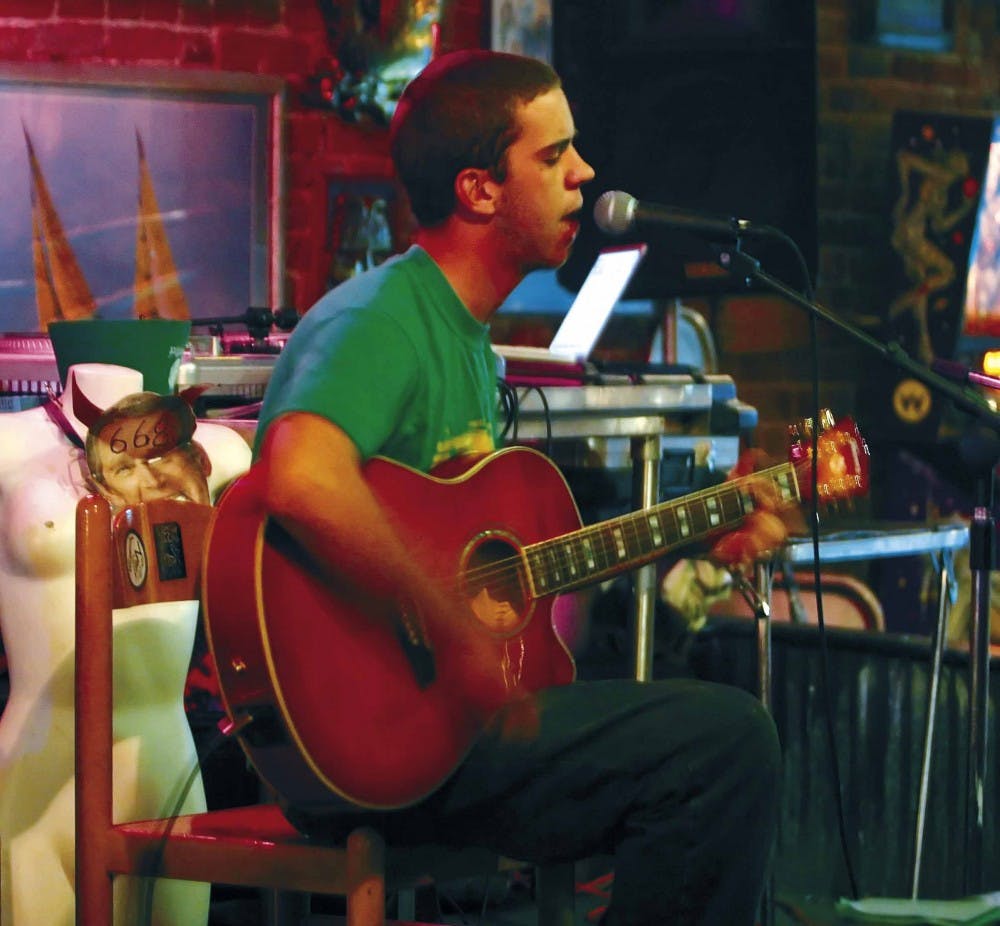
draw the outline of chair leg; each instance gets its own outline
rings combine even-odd
[[[113,879],[104,868],[99,857],[90,863],[81,864],[79,856],[88,854],[77,852],[76,911],[75,919],[77,926],[111,926],[113,919]]]
[[[575,865],[571,862],[536,868],[536,899],[538,910],[538,926],[573,926],[575,919]]]
[[[347,876],[348,882],[347,905],[347,926],[385,926],[385,845],[380,835],[370,828],[361,827],[351,832],[347,840]]]

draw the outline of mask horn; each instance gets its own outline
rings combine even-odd
[[[178,396],[189,405],[193,407],[194,403],[206,392],[213,386],[210,384],[200,384],[188,387],[178,393]]]
[[[74,416],[90,430],[93,425],[104,412],[86,397],[79,386],[76,378],[74,375],[72,386],[72,407]]]

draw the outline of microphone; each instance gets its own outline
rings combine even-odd
[[[715,236],[732,237],[745,233],[761,230],[754,228],[748,220],[733,217],[727,218],[709,215],[654,203],[642,202],[622,191],[607,191],[599,196],[594,207],[594,221],[601,230],[612,235],[622,235],[637,226],[655,226]]]

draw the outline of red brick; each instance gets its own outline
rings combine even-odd
[[[305,273],[297,268],[294,270],[290,269],[288,273],[288,289],[291,296],[291,302],[301,314],[307,311],[316,300],[319,295],[316,291],[316,283],[310,278],[314,275]]]
[[[58,14],[61,19],[103,19],[105,15],[105,0],[59,0],[58,7]],[[6,14],[8,5],[4,4],[3,10]]]
[[[323,137],[322,117],[312,114],[303,114],[295,113],[289,115],[286,124],[286,138],[289,152],[304,152],[313,153],[320,149]]]
[[[302,233],[298,235],[292,235],[286,244],[289,254],[292,250],[292,241],[299,239],[311,240],[313,233],[320,233],[321,229],[313,229],[309,227],[317,214],[315,196],[306,196],[299,193],[287,197],[285,210],[286,220],[290,228],[303,229]]]
[[[290,33],[290,37],[301,43],[305,51],[305,55],[296,68],[300,81],[304,83],[306,75],[315,71],[321,62],[330,57],[330,49],[325,32],[318,30],[306,31],[298,30]]]
[[[35,42],[36,27],[20,26],[0,26],[0,59],[7,61],[24,61],[28,59]]]
[[[176,62],[180,58],[184,37],[178,33],[166,29],[149,26],[119,26],[111,25],[107,31],[105,55],[110,61],[131,63],[144,62]]]
[[[308,68],[310,58],[308,45],[294,38],[241,31],[221,30],[218,39],[219,64],[223,69],[280,75],[299,73]]]
[[[216,23],[221,24],[256,27],[277,25],[281,23],[281,0],[215,0],[215,9]]]
[[[175,24],[179,21],[180,10],[178,0],[142,0],[140,17],[145,22],[161,22]]]
[[[216,64],[216,55],[214,43],[209,35],[190,32],[182,38],[182,46],[178,61],[183,65],[211,66]]]
[[[4,0],[2,7],[3,18],[18,19],[49,19],[55,14],[56,8],[55,0]]]
[[[719,345],[729,352],[744,354],[768,353],[778,350],[799,348],[807,339],[806,314],[793,308],[781,298],[769,295],[730,296],[716,319],[715,332]],[[760,324],[763,318],[768,320],[768,324]]]
[[[180,22],[184,25],[209,27],[215,24],[215,18],[212,0],[180,0]]]
[[[288,30],[295,33],[301,33],[315,31],[325,35],[325,24],[319,10],[319,5],[312,0],[286,0],[284,19],[285,25]]]
[[[488,40],[488,21],[480,10],[460,7],[454,10],[446,22],[441,23],[441,51],[444,52],[466,48],[482,47]]]
[[[35,42],[31,54],[32,61],[78,61],[99,58],[103,55],[104,39],[104,27],[100,24],[71,23],[54,24],[44,23],[35,28]]]
[[[345,168],[345,172],[355,169],[360,173],[371,175],[389,172],[390,157],[388,131],[348,123],[338,118],[332,117],[324,120],[323,126],[326,137],[323,147],[330,152],[336,152],[336,156],[339,161],[351,160],[354,164]],[[358,160],[366,160],[364,168],[358,166]]]
[[[114,20],[131,21],[140,19],[143,5],[142,0],[108,0],[107,19]]]
[[[275,75],[300,74],[311,69],[311,65],[314,58],[309,44],[297,38],[285,37],[276,37],[270,40],[270,48],[266,57],[266,72]]]
[[[179,0],[108,0],[107,19],[114,20],[177,23],[180,17],[180,7]]]
[[[286,241],[286,257],[290,265],[299,268],[305,268],[311,265],[318,248],[316,236],[320,231],[308,228],[311,217],[308,213],[300,212],[297,216],[296,226],[303,229],[303,232],[291,235]],[[307,233],[304,229],[309,229]]]
[[[219,65],[222,69],[257,73],[261,72],[263,63],[267,58],[271,41],[269,37],[225,29],[220,31],[217,42]]]

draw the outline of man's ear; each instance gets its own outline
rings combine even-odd
[[[488,170],[468,167],[457,174],[455,182],[456,201],[459,209],[481,216],[491,216],[495,210],[500,186],[498,182],[492,178]]]

